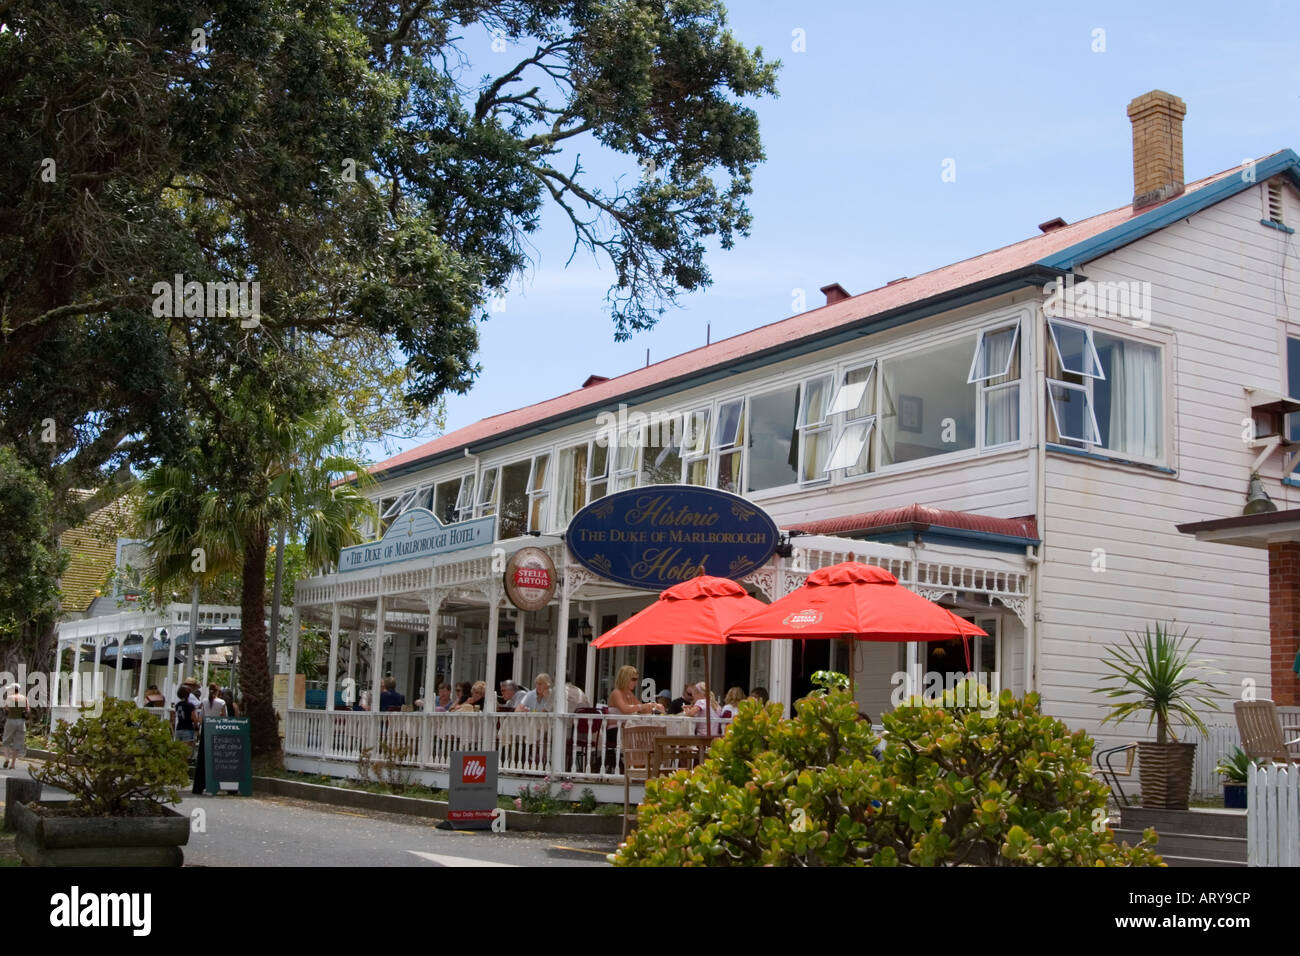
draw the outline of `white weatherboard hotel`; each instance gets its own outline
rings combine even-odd
[[[579,509],[613,492],[667,483],[734,491],[773,519],[789,543],[740,582],[766,601],[789,593],[817,568],[851,558],[884,566],[905,585],[975,621],[991,636],[973,642],[971,667],[1017,693],[1038,691],[1046,711],[1110,744],[1150,736],[1142,724],[1101,727],[1105,699],[1096,694],[1104,648],[1152,622],[1177,621],[1225,674],[1214,679],[1232,700],[1246,679],[1281,704],[1298,705],[1296,677],[1271,654],[1267,552],[1196,540],[1176,525],[1241,515],[1254,470],[1280,508],[1295,494],[1287,441],[1242,427],[1300,407],[1281,397],[1300,392],[1299,280],[1300,160],[1290,149],[1195,181],[1183,182],[1181,99],[1156,91],[1132,101],[1134,201],[1079,222],[1046,221],[1025,241],[858,295],[828,284],[824,306],[611,379],[594,375],[572,392],[478,422],[374,466],[384,540],[327,575],[298,584],[296,616],[332,629],[329,709],[344,679],[373,690],[390,673],[407,699],[432,705],[435,679],[532,682],[538,672],[561,675],[599,703],[624,662],[674,694],[704,675],[704,653],[695,647],[590,650],[590,640],[649,604],[657,593],[610,580],[572,559],[564,535]],[[409,736],[426,779],[445,784],[449,750],[474,745],[500,751],[503,790],[515,792],[521,778],[553,771],[613,795],[622,725],[649,717],[611,719],[594,738],[588,719],[570,716],[292,711],[285,722],[288,766],[345,774],[382,723]],[[762,686],[786,706],[807,690],[814,670],[851,666],[841,645],[784,641],[741,645],[712,655],[714,691]],[[891,707],[892,675],[967,670],[960,644],[859,644],[852,664],[860,707],[874,717]],[[523,546],[546,550],[560,579],[552,601],[540,611],[518,612],[503,597],[502,561]],[[445,541],[408,556],[386,551],[416,524]],[[689,428],[644,428],[664,420],[687,421]],[[610,418],[626,426],[610,446]],[[1230,724],[1230,704],[1209,721]]]

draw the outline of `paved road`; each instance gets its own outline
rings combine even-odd
[[[391,814],[373,814],[280,797],[196,796],[186,793],[178,810],[192,816],[192,833],[185,851],[186,865],[213,867],[242,866],[387,867],[452,866],[608,866],[604,855],[613,849],[617,838],[506,832],[437,830],[433,821]],[[0,776],[27,776],[24,761],[14,770],[0,770]]]

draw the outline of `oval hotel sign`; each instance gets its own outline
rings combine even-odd
[[[616,493],[596,500],[576,514],[567,528],[566,541],[571,554],[585,567],[607,579],[638,588],[661,590],[695,576],[701,569],[709,575],[739,579],[765,564],[778,543],[779,530],[770,516],[740,496],[714,489],[683,485],[653,485]]]

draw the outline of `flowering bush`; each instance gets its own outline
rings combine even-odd
[[[540,814],[553,814],[559,812],[563,805],[562,801],[552,793],[552,781],[550,776],[545,776],[542,782],[521,788],[516,799],[516,807],[525,812]],[[562,784],[562,789],[572,789],[572,784]]]
[[[958,703],[981,698],[960,686],[928,706],[917,698],[882,718],[889,737],[879,760],[871,754],[879,741],[847,692],[835,690],[800,701],[795,719],[783,719],[779,705],[744,702],[728,733],[716,742],[702,766],[648,781],[636,831],[611,859],[618,865],[990,865],[1159,866],[1151,830],[1137,847],[1117,844],[1104,814],[1109,790],[1089,772],[1093,740],[1038,712],[1037,694],[1018,701],[1006,690],[992,715]]]

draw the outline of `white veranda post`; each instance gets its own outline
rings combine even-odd
[[[497,690],[496,685],[496,661],[498,638],[500,606],[502,590],[493,583],[485,589],[489,602],[488,631],[486,641],[485,683],[486,687],[482,711],[490,713],[496,711]]]
[[[330,644],[327,676],[326,703],[325,710],[331,712],[335,710],[336,680],[338,657],[340,621],[340,612],[338,602],[334,600],[331,604]]]
[[[371,712],[376,714],[380,713],[380,704],[382,689],[382,667],[385,624],[385,599],[382,593],[382,579],[381,582],[381,594],[377,600],[374,640],[372,648]],[[371,720],[371,746],[376,747],[378,743],[379,718]]]
[[[437,645],[440,609],[442,597],[436,589],[430,591],[428,602],[429,610],[427,633],[427,653],[425,665],[424,690],[424,713],[433,713],[437,702],[436,673]]]
[[[553,713],[552,760],[551,773],[563,772],[566,743],[564,731],[564,719],[561,715],[567,708],[567,662],[569,611],[571,583],[566,556],[562,556],[560,596],[556,629],[556,662],[552,692],[553,698]]]
[[[288,726],[288,713],[292,709],[295,699],[298,654],[300,630],[300,607],[295,603],[291,617],[288,669],[288,684],[286,694],[285,710],[286,718],[285,726]]]
[[[140,671],[137,696],[137,706],[143,706],[145,692],[147,687],[148,663],[152,656],[153,646],[153,630],[147,630],[142,636]],[[166,698],[165,705],[170,706],[172,701]]]
[[[124,633],[115,634],[116,646],[116,660],[114,686],[114,698],[122,699],[123,690],[122,686],[124,649],[126,640],[128,635]]]

